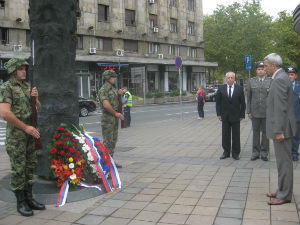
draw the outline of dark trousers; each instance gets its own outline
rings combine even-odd
[[[127,128],[128,126],[129,128],[131,121],[130,107],[126,106],[124,108],[124,116]]]
[[[292,156],[295,157],[299,155],[298,151],[299,147],[299,124],[300,122],[297,122],[297,127],[296,136],[293,138],[292,143]]]
[[[236,122],[222,121],[222,145],[224,152],[227,156],[230,156],[231,144],[231,139],[232,141],[232,156],[239,156],[240,152],[240,121]]]
[[[259,156],[261,155],[263,157],[268,157],[269,153],[269,141],[266,136],[266,118],[254,118],[253,116],[252,120],[253,138],[253,145],[252,156],[255,157]],[[262,137],[261,135],[262,132]]]
[[[198,102],[198,113],[200,118],[204,118],[204,108],[203,110],[204,106],[204,103],[202,102]]]

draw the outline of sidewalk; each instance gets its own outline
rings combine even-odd
[[[194,117],[188,117],[181,120],[170,120],[163,122],[149,124],[147,127],[135,126],[120,130],[118,143],[115,156],[115,160],[124,166],[119,171],[124,188],[113,193],[78,202],[69,203],[58,209],[53,205],[48,205],[46,211],[39,212],[35,210],[35,216],[28,218],[19,216],[15,209],[15,204],[0,202],[0,224],[27,224],[33,225],[37,224],[52,225],[83,224],[92,225],[96,224],[119,225],[155,225],[175,224],[220,225],[269,225],[299,225],[300,189],[300,168],[299,163],[294,163],[294,194],[292,203],[279,206],[271,206],[267,205],[268,198],[264,194],[270,191],[275,191],[277,184],[277,172],[272,142],[271,147],[270,162],[265,162],[261,160],[250,161],[252,136],[251,123],[248,119],[241,121],[241,159],[236,161],[231,158],[218,160],[222,153],[221,142],[221,124],[214,115],[209,115],[203,120],[198,120]],[[8,156],[2,153],[0,161],[0,179],[8,174],[9,170]]]

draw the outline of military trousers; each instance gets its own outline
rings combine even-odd
[[[102,129],[103,143],[108,149],[111,156],[113,157],[115,147],[117,142],[118,134],[118,118],[115,117],[111,115],[102,114],[101,127]]]
[[[27,134],[23,131],[17,128],[9,128],[9,134],[6,139],[6,149],[10,159],[11,169],[11,175],[10,186],[12,191],[26,190],[28,185],[33,185],[34,181],[34,171],[37,165],[37,156],[35,148],[35,141],[33,137]]]
[[[268,157],[269,153],[269,140],[267,139],[266,132],[266,118],[257,118],[253,117],[252,119],[253,139],[252,157],[256,157],[259,156],[264,157]]]
[[[294,157],[299,156],[298,150],[299,148],[299,128],[300,122],[297,122],[296,136],[293,138],[292,143],[292,156]]]

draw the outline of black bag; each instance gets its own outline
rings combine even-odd
[[[197,98],[198,102],[203,102],[203,97],[202,96],[198,94]]]

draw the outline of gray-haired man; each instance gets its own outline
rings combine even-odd
[[[257,160],[260,156],[263,161],[268,161],[269,149],[269,141],[266,136],[266,100],[271,83],[272,79],[266,76],[265,77],[264,64],[261,60],[256,66],[256,70],[257,76],[250,79],[248,83],[247,100],[247,111],[248,117],[252,120],[253,138],[252,151],[252,155],[251,160]]]
[[[278,190],[274,193],[268,193],[267,197],[275,198],[267,203],[271,205],[281,205],[290,202],[292,198],[293,188],[293,166],[291,153],[292,145],[292,139],[296,133],[296,122],[293,110],[293,87],[288,75],[282,68],[282,59],[277,53],[272,53],[264,58],[264,68],[267,75],[272,76],[273,81],[272,81],[267,99],[266,124],[266,133],[268,138],[273,139],[276,160],[278,172]]]

